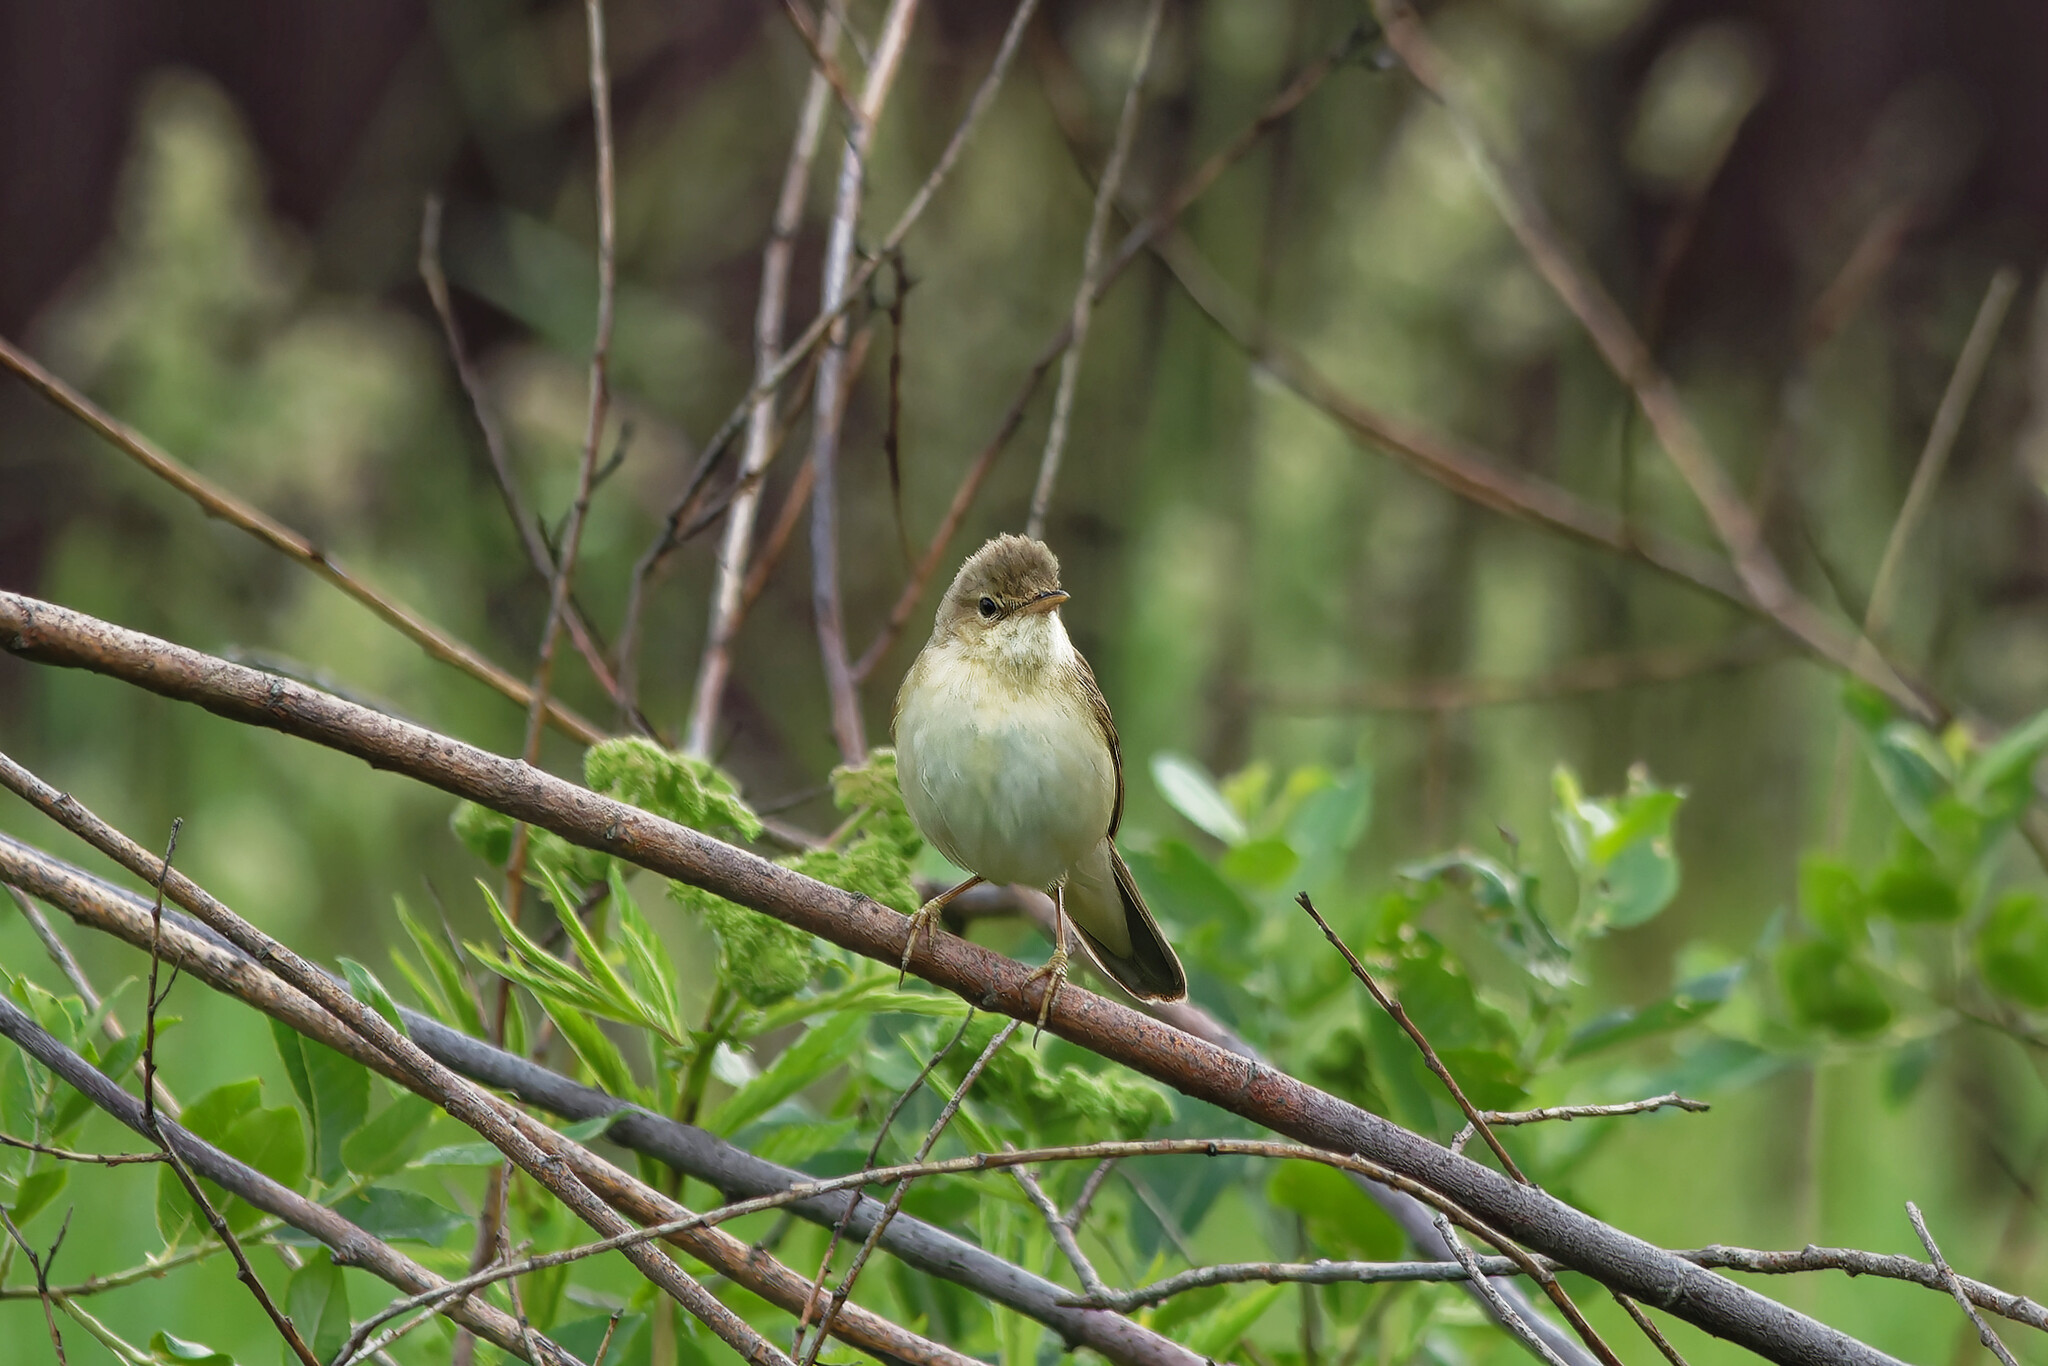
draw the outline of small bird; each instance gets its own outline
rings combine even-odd
[[[944,905],[979,882],[1028,884],[1052,893],[1058,926],[1053,956],[1036,975],[1052,978],[1038,1014],[1041,1029],[1066,978],[1068,920],[1101,971],[1142,1001],[1174,1001],[1186,996],[1186,977],[1113,844],[1123,807],[1124,787],[1118,738],[1106,701],[1087,663],[1067,635],[1058,610],[1070,597],[1060,586],[1058,559],[1038,540],[1006,534],[990,540],[964,562],[938,609],[933,634],[903,680],[893,721],[899,779],[908,812],[928,841],[972,877],[928,902],[915,915],[903,960],[906,971],[918,940]]]

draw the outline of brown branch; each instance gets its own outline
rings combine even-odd
[[[1711,1108],[1708,1103],[1686,1098],[1673,1092],[1641,1100],[1605,1105],[1570,1105],[1511,1112],[1484,1111],[1477,1117],[1492,1126],[1511,1126],[1554,1121],[1570,1122],[1576,1119],[1632,1115],[1669,1107],[1697,1113],[1707,1112]],[[1452,1152],[1461,1152],[1475,1132],[1473,1124],[1468,1123],[1453,1140],[1450,1146]]]
[[[1069,318],[1070,340],[1064,352],[1040,468],[1029,509],[1025,532],[1030,539],[1042,540],[1055,482],[1066,442],[1081,362],[1091,323],[1103,247],[1137,126],[1144,84],[1149,72],[1163,13],[1163,0],[1149,1],[1110,153],[1098,184],[1085,241],[1082,270]]]
[[[1011,1173],[1028,1198],[1044,1219],[1056,1245],[1072,1267],[1086,1297],[1093,1301],[1109,1293],[1107,1287],[1080,1246],[1075,1226],[1065,1218],[1030,1168],[1020,1166],[1011,1168]]]
[[[843,153],[824,262],[821,312],[839,314],[827,335],[816,378],[810,460],[815,469],[811,500],[812,610],[829,700],[834,733],[844,763],[857,764],[865,760],[867,745],[857,686],[848,661],[840,586],[837,468],[844,390],[849,388],[846,361],[850,325],[841,311],[855,295],[848,282],[875,129],[894,83],[919,0],[891,0]]]
[[[773,393],[754,398],[749,406],[745,445],[717,559],[706,648],[700,663],[684,745],[686,753],[709,757],[730,662],[730,646],[736,631],[763,474],[772,456],[776,426]],[[828,11],[821,36],[813,34],[791,0],[789,14],[813,52],[815,67],[804,98],[764,251],[755,324],[755,370],[757,383],[773,371],[782,342],[789,280],[813,163],[822,134],[827,88],[840,89],[828,56],[838,39],[838,19]]]
[[[1609,367],[1630,391],[1665,451],[1706,514],[1730,558],[1747,599],[1815,653],[1871,684],[1921,720],[1934,719],[1936,708],[1882,659],[1859,647],[1858,637],[1824,615],[1791,585],[1763,537],[1759,523],[1714,456],[1676,390],[1621,309],[1558,232],[1522,172],[1491,149],[1473,123],[1446,63],[1407,0],[1372,0],[1388,40],[1420,85],[1444,107],[1483,183],[1534,266],[1578,320]]]
[[[510,521],[527,554],[528,560],[543,581],[551,584],[556,571],[555,558],[517,487],[501,427],[486,397],[484,384],[471,361],[454,307],[440,252],[443,204],[439,196],[430,196],[424,206],[417,268],[443,332],[451,363],[477,424],[496,485]],[[580,605],[572,595],[566,606],[565,621],[573,642],[599,685],[616,703],[621,701],[618,680],[605,661],[603,647]],[[629,719],[646,731],[645,719],[635,712]]]
[[[1978,1331],[1980,1342],[1998,1357],[2003,1366],[2018,1366],[2016,1360],[1998,1336],[1983,1319],[1972,1302],[1958,1275],[1946,1261],[1915,1202],[1909,1201],[1905,1205],[1911,1222],[1931,1261],[1957,1303]]]
[[[160,1118],[155,1123],[183,1165],[251,1205],[281,1219],[330,1247],[335,1264],[364,1270],[403,1290],[418,1291],[441,1284],[440,1278],[338,1214],[284,1186],[197,1137],[171,1121]],[[9,1001],[0,998],[0,1032],[123,1125],[148,1138],[142,1104],[39,1026],[32,1017]],[[449,1307],[449,1315],[515,1356],[524,1356],[519,1331],[509,1316],[479,1300],[462,1300]],[[546,1359],[533,1366],[577,1366],[576,1359],[550,1343]]]
[[[167,1154],[162,1151],[112,1154],[82,1152],[53,1147],[17,1138],[0,1133],[0,1144],[66,1161],[90,1165],[95,1164],[110,1167],[142,1163],[160,1163],[168,1160]]]
[[[1019,428],[1031,399],[1072,338],[1071,315],[1034,361],[993,434],[967,468],[943,517],[883,625],[853,668],[856,681],[865,682],[901,636],[999,455]],[[1243,130],[1211,155],[1123,238],[1094,286],[1093,297],[1097,303],[1126,268],[1231,166],[1248,154],[1269,131],[1293,113],[1333,70],[1356,53],[1365,39],[1362,25],[1324,56],[1306,66]],[[1030,16],[1022,4],[1005,41],[1007,50]]]
[[[299,735],[404,774],[671,878],[685,880],[886,965],[902,963],[909,918],[739,849],[520,764],[290,683],[16,594],[0,592],[0,646],[27,659],[101,671],[163,695],[200,702],[222,716]],[[1884,1354],[1709,1272],[1691,1266],[1554,1199],[1285,1075],[1170,1028],[1071,985],[1049,1011],[1047,1028],[1062,1038],[1252,1121],[1317,1146],[1363,1155],[1398,1180],[1442,1195],[1514,1238],[1594,1278],[1774,1360],[1805,1362],[1829,1355],[1844,1366],[1888,1361]],[[1035,1021],[1046,986],[1030,968],[944,933],[921,940],[911,966],[923,978],[980,1006]],[[376,1032],[380,1048],[410,1048],[372,1013],[328,986],[333,1008],[369,1015],[355,1024]],[[257,935],[251,951],[275,957],[283,949]],[[172,898],[192,889],[177,877]]]
[[[244,531],[328,581],[421,646],[433,658],[463,670],[522,707],[531,705],[533,694],[526,684],[409,608],[366,584],[306,537],[198,474],[110,415],[6,340],[0,337],[0,365],[12,371],[54,405],[66,411],[114,447],[199,505],[202,511]],[[548,704],[549,723],[587,746],[605,737],[604,732],[557,701]]]
[[[1698,1267],[1771,1275],[1831,1270],[1854,1276],[1870,1275],[1914,1283],[1938,1292],[1953,1293],[1951,1278],[1932,1265],[1906,1256],[1810,1245],[1796,1251],[1770,1251],[1718,1245],[1675,1253]],[[2048,1333],[2048,1306],[1970,1278],[1953,1275],[1973,1304],[2019,1323]]]
[[[829,1229],[846,1218],[859,1236],[871,1227],[881,1202],[862,1198],[836,1200],[811,1188],[807,1175],[750,1156],[700,1129],[651,1114],[401,1007],[405,1030],[431,1055],[482,1084],[507,1091],[573,1121],[615,1115],[605,1137],[729,1194],[775,1195],[773,1202]],[[882,1246],[911,1267],[964,1284],[978,1295],[1045,1323],[1072,1345],[1091,1347],[1120,1366],[1201,1366],[1198,1361],[1171,1341],[1112,1314],[1065,1308],[1066,1290],[910,1216],[899,1215],[884,1234]],[[167,911],[166,940],[187,974],[404,1085],[407,1080],[394,1064],[313,1003],[198,926]],[[0,835],[0,876],[17,879],[79,922],[146,951],[151,933],[148,901],[108,885],[61,861]],[[695,1216],[673,1231],[702,1227],[766,1206],[745,1205]],[[767,1296],[744,1259],[734,1267],[734,1281]],[[130,1277],[160,1274],[160,1263]],[[842,1314],[842,1327],[858,1326]]]
[[[1485,1116],[1475,1108],[1402,1004],[1382,987],[1317,910],[1308,894],[1304,892],[1297,895],[1296,900],[1346,962],[1352,973],[1375,1000],[1411,1039],[1429,1069],[1444,1086],[1466,1117],[1469,1126],[1476,1128],[1505,1170],[1517,1183],[1530,1184],[1494,1133]]]
[[[48,1283],[49,1270],[68,1231],[71,1217],[69,1213],[47,1253],[40,1258],[15,1224],[9,1211],[0,1206],[0,1220],[9,1236],[19,1247],[30,1263],[36,1284],[36,1292],[41,1304],[58,1366],[69,1366],[59,1329],[55,1321],[51,1292]]]
[[[847,83],[845,74],[832,54],[838,43],[839,13],[828,5],[822,23],[815,25],[798,0],[783,0],[783,9],[810,56],[813,64],[814,78],[829,87],[850,120],[858,118],[859,108]]]

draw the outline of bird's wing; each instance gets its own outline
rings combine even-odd
[[[1107,837],[1113,840],[1120,824],[1124,798],[1124,782],[1119,739],[1108,704],[1085,658],[1076,650],[1073,655],[1076,674],[1089,703],[1095,721],[1108,747],[1115,778],[1115,797]]]

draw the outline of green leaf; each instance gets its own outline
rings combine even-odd
[[[406,1032],[399,1006],[373,972],[360,962],[344,956],[338,959],[350,988],[351,994],[374,1010],[402,1036]]]
[[[1221,1359],[1232,1353],[1240,1340],[1291,1287],[1281,1284],[1261,1286],[1231,1297],[1225,1303],[1202,1315],[1187,1326],[1179,1340],[1191,1351],[1208,1359]]]
[[[451,815],[451,829],[461,843],[474,854],[492,867],[504,868],[509,861],[514,838],[514,822],[512,818],[469,801],[459,801]]]
[[[543,995],[538,998],[541,1005],[571,1048],[607,1093],[626,1099],[640,1098],[640,1091],[618,1047],[590,1017]]]
[[[2031,773],[2048,747],[2048,709],[2010,730],[1981,752],[1966,767],[1957,788],[1963,799],[1996,817],[2008,819],[2015,817],[2032,801]]]
[[[297,1110],[288,1107],[262,1108],[261,1082],[253,1078],[220,1086],[188,1106],[179,1120],[188,1130],[289,1188],[300,1189],[306,1179],[307,1155],[305,1132]],[[175,1245],[189,1233],[207,1235],[204,1219],[169,1163],[159,1166],[157,1213],[159,1229],[167,1244]],[[208,1199],[237,1233],[256,1222],[261,1213],[256,1208],[202,1179],[200,1184]]]
[[[1226,844],[1236,844],[1246,839],[1248,833],[1242,818],[1218,788],[1214,778],[1193,758],[1171,751],[1160,751],[1152,757],[1151,770],[1155,783],[1169,804],[1199,828]]]
[[[1871,970],[1850,956],[1843,946],[1824,940],[1789,943],[1778,955],[1777,968],[1795,1016],[1803,1023],[1823,1027],[1848,1037],[1868,1037],[1882,1031],[1892,1019],[1892,1008]]]
[[[1943,923],[1955,920],[1963,913],[1963,903],[1955,883],[1929,860],[1908,856],[1887,864],[1872,880],[1869,899],[1876,910],[1894,920],[1904,923]]]
[[[1632,927],[1653,918],[1668,905],[1679,887],[1679,868],[1670,828],[1684,800],[1683,791],[1657,788],[1639,765],[1631,770],[1626,793],[1614,798],[1585,798],[1572,771],[1559,765],[1553,779],[1557,801],[1555,820],[1567,857],[1579,881],[1580,900],[1573,928],[1579,932],[1596,935],[1611,929]]]
[[[1668,996],[1646,1006],[1613,1010],[1600,1016],[1573,1032],[1563,1051],[1562,1060],[1569,1061],[1628,1042],[1670,1032],[1712,1013],[1727,999],[1745,972],[1740,965],[1683,983]]]
[[[687,883],[672,881],[666,885],[672,901],[701,917],[718,941],[717,980],[750,1005],[761,1009],[785,1000],[810,983],[826,962],[814,936]],[[815,850],[786,865],[826,881],[858,891],[901,911],[904,902],[915,909],[916,895],[909,882],[908,868],[892,848],[882,848],[878,841],[864,841],[861,851]],[[887,864],[894,869],[887,874],[902,885],[884,896],[851,863],[865,858],[870,873]]]
[[[1285,882],[1301,863],[1300,857],[1286,840],[1276,837],[1265,837],[1234,846],[1225,853],[1222,862],[1223,873],[1240,881],[1259,887],[1273,887]]]
[[[293,1273],[286,1290],[285,1311],[317,1359],[328,1362],[337,1355],[349,1336],[351,1323],[347,1292],[342,1270],[334,1265],[326,1248],[315,1253]],[[287,1363],[296,1360],[288,1348],[284,1356]]]
[[[1320,1163],[1292,1160],[1277,1163],[1266,1189],[1268,1199],[1279,1208],[1295,1211],[1307,1222],[1309,1235],[1319,1254],[1362,1260],[1392,1260],[1400,1254],[1405,1236],[1380,1206],[1343,1172]]]
[[[761,834],[760,820],[739,797],[734,781],[707,761],[667,750],[643,737],[625,737],[603,741],[586,751],[584,763],[585,783],[592,789],[694,829],[734,831],[750,841]]]
[[[152,1336],[149,1342],[150,1354],[153,1361],[163,1363],[167,1366],[175,1362],[180,1366],[236,1366],[231,1356],[222,1351],[159,1331]]]
[[[635,996],[660,1018],[664,1035],[672,1040],[689,1037],[689,1029],[683,1022],[676,987],[677,973],[667,948],[628,893],[623,874],[615,867],[611,874],[610,897],[616,913],[617,930],[626,952],[626,963],[632,978]]]
[[[27,1175],[21,1179],[16,1189],[16,1196],[9,1208],[10,1215],[18,1225],[23,1224],[51,1202],[65,1187],[68,1181],[69,1167],[59,1163]]]
[[[292,1087],[308,1119],[313,1138],[314,1174],[322,1183],[332,1183],[344,1174],[342,1151],[344,1141],[359,1128],[367,1117],[370,1097],[370,1074],[364,1066],[302,1035],[279,1021],[271,1020],[271,1032]]]
[[[413,1168],[452,1167],[486,1167],[496,1165],[506,1159],[501,1151],[486,1140],[438,1147],[430,1150],[409,1165]]]
[[[434,1104],[408,1091],[397,1096],[343,1143],[341,1151],[342,1161],[349,1171],[365,1177],[380,1176],[404,1167],[418,1147],[431,1120],[438,1112]]]
[[[1856,874],[1845,862],[1820,854],[1808,854],[1801,862],[1799,877],[1799,904],[1806,920],[1825,937],[1845,945],[1860,940],[1869,908],[1868,900]]]
[[[337,1214],[386,1241],[411,1241],[438,1247],[452,1232],[473,1222],[469,1218],[414,1191],[377,1186],[349,1195],[330,1206]],[[276,1240],[296,1246],[322,1246],[313,1236],[287,1228],[276,1235]]]
[[[1125,856],[1150,907],[1185,926],[1215,926],[1238,933],[1251,930],[1258,922],[1257,913],[1208,861],[1182,840],[1163,839],[1151,853],[1132,851]]]
[[[1466,891],[1500,947],[1532,976],[1553,989],[1562,989],[1570,983],[1570,951],[1556,936],[1538,905],[1539,880],[1470,850],[1460,849],[1430,860],[1406,865],[1396,870],[1402,878],[1425,884],[1439,882]]]
[[[702,1123],[711,1131],[725,1136],[845,1063],[865,1041],[868,1018],[865,1013],[847,1012],[830,1017],[809,1029],[802,1038],[786,1050],[755,1079],[722,1101]]]
[[[2015,890],[1999,898],[1978,934],[1975,946],[1976,959],[1986,985],[2001,996],[2035,1009],[2048,1008],[2048,904],[2039,893]]]
[[[475,1037],[486,1035],[471,983],[446,941],[414,916],[403,899],[394,898],[399,920],[432,977],[443,1010],[437,1012],[447,1022]],[[392,956],[399,957],[395,946]]]

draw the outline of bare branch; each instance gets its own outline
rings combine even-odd
[[[80,421],[113,446],[196,503],[209,516],[219,518],[301,564],[359,602],[421,646],[433,658],[461,669],[520,706],[531,706],[533,693],[523,682],[412,610],[359,580],[312,541],[190,469],[123,424],[1,337],[0,365],[14,372],[45,398]],[[605,733],[556,701],[547,707],[548,722],[585,745],[596,743]]]
[[[154,1163],[168,1161],[167,1153],[159,1151],[152,1152],[111,1154],[81,1152],[44,1145],[0,1133],[0,1144],[66,1161],[90,1165],[95,1164],[110,1167],[141,1163]]]
[[[1163,14],[1163,0],[1149,0],[1111,151],[1097,188],[1085,242],[1082,271],[1070,315],[1070,340],[1061,359],[1061,366],[1047,438],[1024,532],[1029,538],[1042,540],[1054,485],[1064,451],[1081,362],[1092,318],[1103,246],[1136,129],[1145,81],[1148,75]]]
[[[1712,1109],[1708,1103],[1685,1098],[1673,1092],[1641,1100],[1603,1105],[1571,1105],[1512,1112],[1482,1111],[1477,1118],[1492,1126],[1511,1126],[1554,1121],[1570,1122],[1576,1119],[1640,1114],[1668,1107],[1702,1114]],[[1474,1134],[1474,1126],[1469,1123],[1454,1139],[1450,1147],[1452,1152],[1461,1152]]]
[[[1485,1300],[1497,1320],[1519,1341],[1548,1366],[1565,1366],[1561,1358],[1500,1294],[1484,1273],[1472,1251],[1466,1247],[1444,1215],[1439,1212],[1434,1221],[1446,1246],[1464,1271],[1469,1282]]]
[[[447,737],[355,707],[310,689],[13,593],[0,592],[0,647],[29,660],[94,669],[163,695],[197,701],[224,717],[294,733],[410,776],[671,878],[685,880],[886,965],[901,964],[909,918],[684,827]],[[1075,1044],[1306,1143],[1368,1156],[1392,1177],[1432,1191],[1595,1279],[1777,1361],[1803,1361],[1827,1353],[1846,1365],[1888,1361],[1884,1354],[1727,1280],[1674,1258],[1557,1201],[1299,1081],[1071,986],[1049,1012],[1047,1029]],[[918,956],[920,976],[977,1004],[1023,1020],[1036,1020],[1045,988],[1029,967],[942,932]],[[370,1016],[350,1022],[374,1031],[380,1050],[409,1048],[376,1015],[328,985],[321,1003]],[[274,955],[287,951],[243,925],[237,930],[251,953]],[[36,786],[43,810],[70,812],[59,794]],[[196,890],[174,875],[173,899]],[[305,965],[290,955],[294,986]]]
[[[1019,1166],[1011,1168],[1011,1173],[1032,1203],[1045,1220],[1055,1242],[1074,1270],[1085,1295],[1093,1302],[1110,1292],[1079,1245],[1075,1227],[1066,1220],[1029,1167]]]
[[[849,277],[866,183],[866,166],[876,126],[893,84],[919,0],[891,0],[842,158],[837,197],[826,248],[821,314],[838,315],[827,335],[816,378],[811,454],[814,476],[812,495],[813,614],[831,707],[833,728],[844,762],[861,763],[868,752],[857,687],[848,662],[839,579],[837,464],[849,328],[842,311],[855,295]]]
[[[1995,1354],[2004,1366],[2018,1366],[2016,1360],[1998,1336],[1982,1318],[1958,1276],[1945,1260],[1920,1211],[1914,1202],[1908,1201],[1906,1207],[1910,1220],[1936,1271],[1942,1277],[1955,1300],[1976,1328],[1982,1345]]]
[[[0,1206],[0,1221],[13,1241],[21,1250],[30,1263],[36,1284],[36,1292],[42,1304],[47,1330],[53,1346],[58,1366],[69,1366],[59,1329],[55,1322],[51,1292],[48,1283],[49,1270],[68,1230],[71,1216],[68,1211],[63,1225],[47,1253],[39,1257],[15,1224],[10,1213]]]

